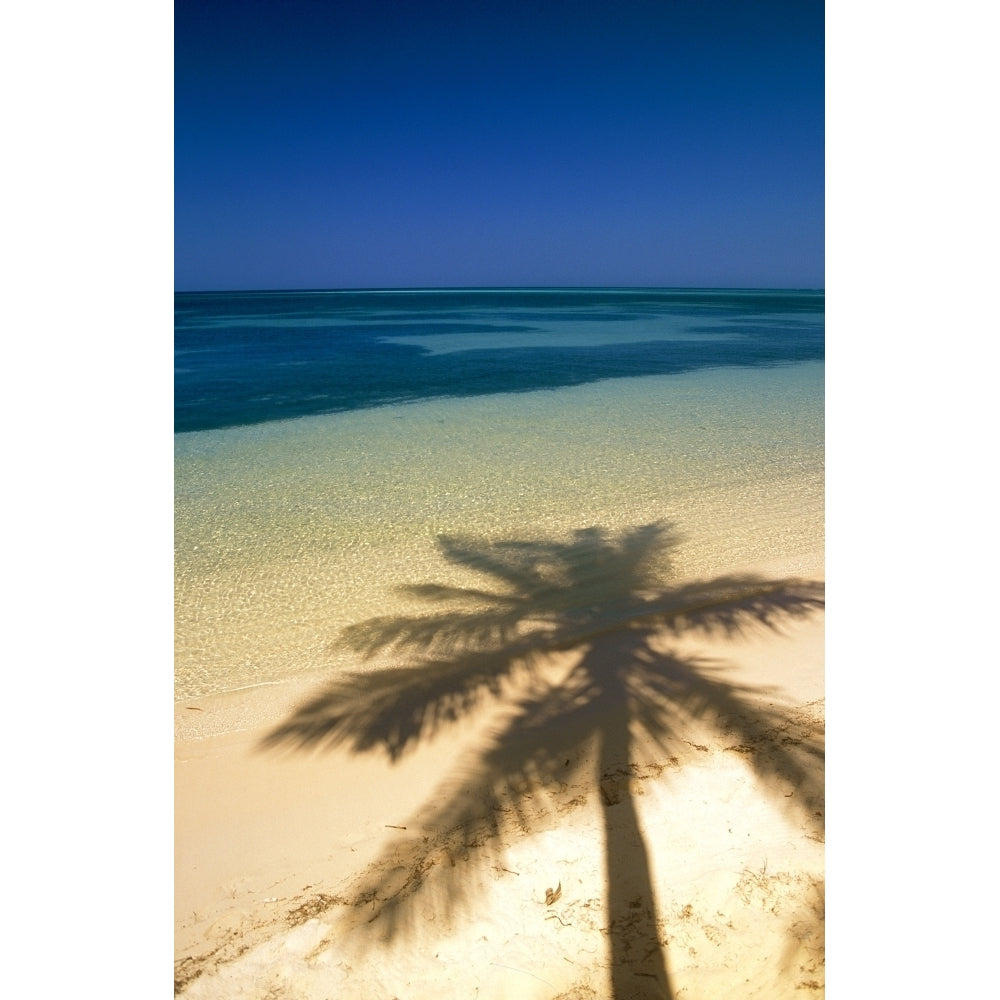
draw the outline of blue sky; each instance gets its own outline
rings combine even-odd
[[[695,0],[506,3],[279,0],[177,0],[174,18],[175,96],[175,287],[180,290],[215,289],[570,285],[824,287],[824,12],[822,2]]]

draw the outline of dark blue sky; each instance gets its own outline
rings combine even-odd
[[[391,0],[176,0],[175,9],[175,287],[181,290],[222,289],[555,285],[824,287],[824,9],[815,0],[624,0],[620,3]]]

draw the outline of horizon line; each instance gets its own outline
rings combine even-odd
[[[663,285],[512,285],[486,286],[476,285],[443,285],[439,286],[371,286],[322,288],[318,287],[184,289],[174,289],[173,294],[225,294],[324,293],[370,293],[459,292],[482,291],[486,292],[531,291],[731,291],[739,292],[754,291],[780,291],[825,292],[825,286],[759,286]]]

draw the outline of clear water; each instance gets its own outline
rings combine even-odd
[[[812,572],[823,548],[823,294],[807,292],[513,290],[509,291],[201,294],[177,295],[176,470],[176,698],[181,699],[355,665],[336,644],[341,627],[374,615],[418,610],[392,588],[424,581],[475,584],[441,559],[434,540],[444,532],[491,538],[565,534],[591,525],[614,529],[662,519],[676,523],[684,539],[673,561],[679,575],[692,576],[771,564]]]

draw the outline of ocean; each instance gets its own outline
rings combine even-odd
[[[738,570],[822,573],[824,490],[824,295],[822,291],[637,289],[455,290],[176,293],[175,300],[175,698],[182,700],[358,666],[337,641],[343,627],[371,617],[426,609],[406,586],[429,583],[478,584],[469,570],[443,559],[440,538],[458,535],[481,542],[568,537],[587,528],[613,532],[652,522],[671,522],[679,538],[670,569],[682,579]]]

